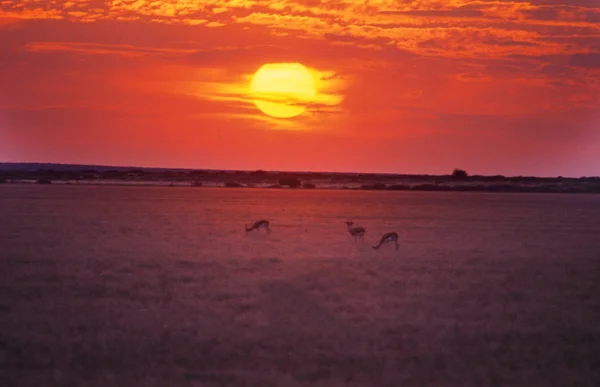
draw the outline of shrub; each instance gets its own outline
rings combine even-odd
[[[397,185],[392,185],[387,188],[390,190],[409,190],[412,188],[408,185],[400,184],[395,184]]]
[[[317,187],[314,184],[310,183],[304,183],[303,186],[303,188],[308,189],[314,189]]]
[[[365,184],[361,186],[361,189],[366,190],[383,190],[387,188],[387,187],[385,184],[381,183],[378,183],[370,185],[366,184]]]
[[[279,185],[282,186],[288,186],[291,188],[296,188],[300,186],[301,185],[301,181],[298,179],[294,177],[287,177],[279,180]]]
[[[468,177],[468,173],[464,170],[458,169],[454,169],[453,174],[452,172],[452,177],[458,179],[465,179]]]
[[[442,191],[446,189],[442,186],[437,184],[433,184],[426,183],[422,184],[413,185],[412,190],[421,191]]]
[[[235,182],[231,182],[226,182],[225,181],[224,186],[230,188],[235,188],[242,187],[242,184]]]
[[[205,171],[201,170],[194,170],[187,172],[188,176],[195,177],[195,178],[202,177],[206,176],[207,174]]]

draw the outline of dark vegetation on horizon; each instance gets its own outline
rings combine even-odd
[[[304,189],[331,188],[372,190],[423,191],[471,191],[494,192],[551,192],[574,193],[600,193],[600,177],[565,178],[560,176],[555,178],[520,176],[507,177],[500,175],[492,176],[470,175],[463,169],[455,169],[450,175],[428,175],[308,172],[238,171],[121,167],[28,163],[0,163],[0,183],[35,182],[39,184],[49,184],[53,182],[86,183],[120,182],[127,183],[137,182],[160,183],[164,185],[185,185],[195,187],[214,185],[233,188],[264,186],[271,188],[299,188]]]

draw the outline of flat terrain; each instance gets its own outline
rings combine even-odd
[[[6,386],[524,386],[600,386],[600,199],[597,195],[456,193],[219,189],[8,185],[0,186],[0,377]],[[397,230],[401,236],[400,252],[388,245],[376,252],[370,247],[383,232]],[[353,220],[367,228],[366,241],[354,243],[345,229],[344,220]],[[245,233],[243,225],[264,217],[272,221],[272,234]]]
[[[475,192],[526,193],[575,193],[600,194],[600,177],[583,177],[579,178],[516,176],[510,177],[500,176],[469,176],[466,171],[456,170],[450,175],[421,175],[357,173],[304,172],[248,171],[164,169],[116,167],[52,164],[36,164],[0,163],[0,183],[31,184],[124,185],[133,185],[186,187],[230,187],[269,188],[328,189],[363,190],[418,191]]]

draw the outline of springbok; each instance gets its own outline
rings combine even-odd
[[[262,219],[264,220],[259,220],[255,222],[252,226],[248,227],[248,225],[245,225],[245,228],[246,232],[252,231],[255,230],[259,230],[260,232],[261,227],[265,229],[267,233],[271,232],[269,225],[270,227],[270,222],[267,220]]]
[[[393,242],[395,243],[395,247],[397,251],[399,249],[398,238],[398,233],[396,232],[388,232],[382,236],[379,242],[376,246],[372,246],[374,250],[378,250],[384,243]]]
[[[363,227],[358,226],[354,227],[353,228],[354,222],[350,221],[344,222],[347,226],[348,231],[351,236],[352,236],[355,241],[357,237],[363,238],[366,231],[367,230]]]

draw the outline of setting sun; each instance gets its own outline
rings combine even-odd
[[[600,16],[600,0],[562,0],[474,1],[465,9],[465,1],[338,1],[292,0],[278,1],[182,0],[74,1],[0,0],[0,45],[3,49],[0,83],[0,163],[25,161],[219,169],[445,174],[459,166],[476,175],[553,176],[594,176],[600,174]]]
[[[306,67],[299,63],[272,63],[263,65],[254,75],[251,84],[255,105],[264,113],[270,116],[278,118],[290,118],[301,114],[306,111],[305,103],[309,102],[316,94],[316,90],[314,80],[312,75]]]

